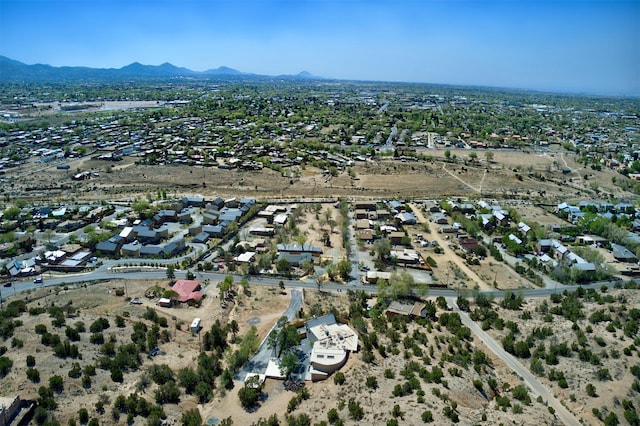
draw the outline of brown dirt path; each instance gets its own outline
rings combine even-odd
[[[476,285],[482,290],[490,290],[492,287],[483,280],[473,271],[466,264],[460,257],[455,254],[448,244],[450,242],[443,238],[443,234],[436,232],[431,232],[430,237],[437,241],[444,251],[440,258],[443,261],[447,263],[447,265],[453,264],[465,274],[467,278],[467,281],[471,281],[471,283],[467,283],[467,287],[472,288]],[[421,223],[428,223],[428,220],[424,216],[418,206],[412,203],[410,204],[417,219]]]

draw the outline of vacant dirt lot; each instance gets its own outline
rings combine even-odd
[[[165,190],[169,197],[196,194],[207,196],[244,196],[262,199],[277,198],[435,198],[445,196],[479,198],[525,198],[547,202],[558,202],[573,198],[592,198],[612,196],[621,198],[634,197],[612,186],[611,177],[620,175],[608,170],[599,172],[583,169],[575,163],[571,154],[545,154],[510,151],[495,151],[493,160],[489,163],[480,151],[476,162],[469,161],[469,150],[451,151],[457,158],[457,163],[445,163],[437,159],[444,158],[444,150],[429,150],[424,153],[433,157],[433,161],[405,162],[384,157],[374,161],[359,162],[351,169],[355,176],[355,180],[345,171],[332,178],[323,177],[322,171],[311,166],[299,170],[301,178],[291,178],[270,170],[256,171],[222,170],[214,167],[184,166],[152,166],[134,165],[136,158],[128,157],[119,162],[92,160],[91,156],[67,161],[70,166],[69,170],[57,170],[53,163],[43,164],[32,161],[18,169],[6,171],[6,184],[16,196],[50,200],[55,197],[85,199],[132,199]],[[82,170],[100,174],[82,182],[71,181],[71,177]],[[567,175],[561,172],[566,166],[571,170]]]

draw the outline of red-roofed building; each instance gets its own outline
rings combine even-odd
[[[194,280],[178,280],[171,289],[177,293],[178,293],[177,301],[184,303],[192,301],[195,302],[199,302],[203,298],[204,294],[200,291],[199,291],[201,287],[199,282]]]

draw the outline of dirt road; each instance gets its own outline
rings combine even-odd
[[[444,238],[444,235],[433,230],[429,236],[438,243],[444,252],[438,259],[440,264],[441,263],[453,264],[466,275],[467,279],[473,283],[466,287],[473,288],[476,284],[482,290],[489,290],[493,288],[483,280],[473,271],[469,267],[448,245],[449,241]],[[417,205],[412,203],[411,207],[419,223],[428,223],[428,220],[426,219]]]

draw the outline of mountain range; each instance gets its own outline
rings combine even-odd
[[[118,69],[110,68],[71,67],[67,66],[57,67],[41,64],[28,65],[0,55],[0,83],[5,82],[67,82],[90,81],[99,82],[159,79],[194,78],[246,78],[315,79],[323,79],[304,71],[295,75],[268,76],[242,72],[225,66],[200,72],[166,63],[159,65],[144,65],[136,62]]]

